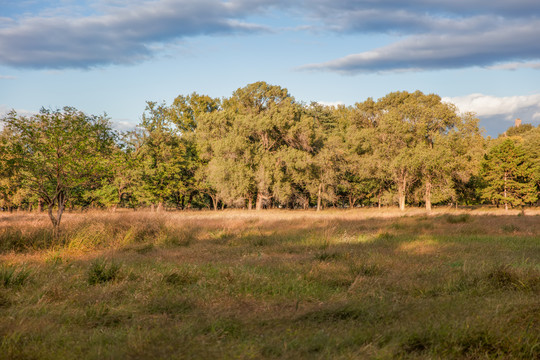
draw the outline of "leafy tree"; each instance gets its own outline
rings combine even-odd
[[[441,101],[439,96],[432,94],[426,95],[419,91],[409,93],[405,91],[388,94],[377,102],[378,116],[376,123],[377,128],[375,149],[385,172],[389,173],[398,191],[398,202],[401,210],[405,210],[406,196],[414,184],[419,184],[424,190],[424,198],[427,211],[431,210],[431,200],[433,187],[435,182],[449,182],[444,180],[449,170],[447,161],[449,152],[444,149],[445,138],[450,130],[454,128],[459,120],[454,107]]]
[[[102,166],[104,170],[100,177],[96,179],[94,186],[86,191],[84,197],[109,209],[114,212],[120,204],[132,198],[133,194],[138,191],[135,189],[137,177],[137,167],[134,148],[131,143],[130,133],[123,134],[124,140],[118,143],[112,148],[109,156],[102,159]]]
[[[301,113],[299,107],[285,89],[262,82],[257,82],[236,90],[231,97],[223,102],[223,110],[201,118],[198,129],[199,142],[209,161],[208,173],[206,177],[216,189],[218,195],[232,197],[243,195],[243,199],[251,199],[256,195],[256,209],[261,210],[265,202],[271,203],[282,171],[282,163],[279,157],[283,148],[292,144],[295,140],[294,135],[289,132],[299,120]]]
[[[523,148],[533,164],[533,176],[535,181],[537,185],[538,190],[540,193],[540,125],[529,132],[523,135]]]
[[[194,92],[190,95],[181,95],[177,96],[167,110],[168,117],[175,126],[176,130],[176,134],[180,137],[180,141],[185,149],[184,160],[186,161],[183,181],[182,208],[184,207],[184,198],[188,196],[187,206],[191,208],[194,195],[198,193],[204,193],[216,200],[215,192],[205,180],[206,168],[209,162],[202,159],[199,154],[199,150],[197,146],[197,128],[201,118],[207,114],[219,111],[221,108],[221,100],[205,95],[200,95]]]
[[[185,173],[187,169],[186,152],[186,147],[181,141],[170,120],[167,107],[163,104],[158,104],[154,102],[148,102],[140,126],[140,132],[133,134],[139,138],[134,155],[138,166],[136,195],[140,201],[151,204],[152,208],[157,204],[157,211],[163,210],[165,202],[171,200],[178,204],[179,200],[179,194],[185,190]]]
[[[14,111],[10,112],[3,120],[6,128],[13,136],[13,140],[9,145],[7,151],[20,171],[21,178],[27,187],[41,199],[48,208],[48,212],[54,231],[57,235],[66,203],[72,191],[78,187],[83,187],[100,172],[100,158],[107,156],[114,140],[114,133],[111,127],[109,119],[105,116],[99,116],[87,115],[71,107],[66,107],[62,110],[50,110],[42,109],[39,114],[28,116],[20,116]],[[56,207],[56,214],[52,213]]]
[[[521,145],[517,144],[511,139],[506,139],[492,147],[486,155],[482,164],[482,175],[486,185],[481,191],[482,197],[493,202],[504,204],[506,210],[508,210],[508,205],[515,206],[522,206],[527,203],[531,203],[536,201],[538,197],[538,192],[533,180],[533,165],[526,153]]]
[[[477,201],[476,191],[482,159],[485,153],[486,142],[478,126],[479,121],[473,113],[466,113],[461,115],[459,120],[456,125],[448,134],[446,141],[446,148],[450,150],[450,158],[445,159],[450,170],[450,174],[453,188],[451,194],[453,200],[457,206],[459,201],[466,201],[468,202]]]

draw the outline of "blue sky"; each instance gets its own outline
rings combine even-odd
[[[303,0],[299,1],[265,0],[57,0],[45,1],[23,0],[0,0],[0,114],[13,108],[21,113],[34,112],[42,107],[57,108],[69,105],[91,114],[107,113],[120,128],[132,127],[139,122],[147,100],[171,102],[177,95],[196,92],[217,97],[228,97],[235,89],[260,80],[285,87],[299,101],[351,105],[370,97],[377,99],[392,91],[413,90],[439,94],[445,101],[454,102],[461,111],[476,111],[487,134],[495,136],[513,124],[515,118],[520,117],[524,123],[540,124],[540,1],[536,0]]]

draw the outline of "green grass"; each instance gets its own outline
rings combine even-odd
[[[0,224],[0,359],[183,359],[187,358],[294,359],[532,359],[540,357],[540,227],[538,217],[464,214],[410,215],[367,212],[237,212],[84,214],[67,214],[59,241],[49,237],[47,221],[33,214],[2,218]]]

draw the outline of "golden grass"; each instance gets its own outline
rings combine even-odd
[[[430,215],[416,208],[403,213],[393,209],[360,209],[345,211],[206,211],[153,213],[128,211],[66,214],[59,239],[54,241],[47,218],[42,214],[0,214],[0,262],[6,278],[14,279],[0,285],[0,358],[74,359],[131,358],[346,358],[525,358],[540,358],[540,217],[531,209],[523,217],[494,210],[436,210]]]

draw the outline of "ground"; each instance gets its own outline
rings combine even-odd
[[[540,359],[540,210],[510,213],[493,210],[437,210],[429,215],[416,208],[403,213],[396,210],[361,209],[337,211],[277,211],[171,212],[155,213],[127,211],[66,214],[59,239],[54,239],[46,215],[24,213],[0,214],[0,359],[77,359],[291,358],[373,359],[494,358]]]

